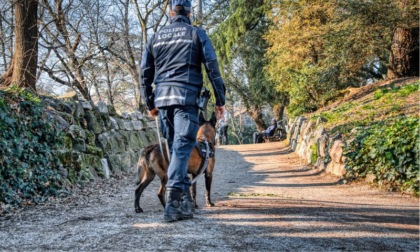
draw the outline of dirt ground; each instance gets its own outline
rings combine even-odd
[[[134,175],[124,179],[104,181],[81,189],[69,198],[53,201],[45,205],[28,208],[0,217],[0,251],[227,251],[419,251],[419,202],[417,198],[386,192],[360,184],[343,184],[338,178],[308,167],[281,142],[264,144],[218,147],[216,154],[216,167],[214,175],[212,195],[215,207],[204,207],[204,177],[199,179],[197,188],[199,209],[192,220],[169,223],[163,223],[163,209],[156,195],[159,184],[157,177],[144,193],[140,203],[145,213],[137,214],[134,210]]]

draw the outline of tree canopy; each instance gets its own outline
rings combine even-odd
[[[201,0],[193,4],[193,21],[207,30],[215,47],[231,98],[229,106],[239,99],[261,130],[266,126],[262,118],[262,106],[283,108],[287,106],[288,113],[295,114],[313,111],[335,99],[344,88],[364,85],[382,79],[419,75],[419,26],[418,21],[419,3],[414,0],[379,0],[373,1],[345,0]],[[1,3],[0,20],[0,85],[17,84],[45,94],[53,94],[55,90],[73,90],[86,100],[105,100],[114,107],[134,110],[143,107],[138,93],[140,56],[147,39],[169,20],[168,7],[170,0],[131,1],[127,0],[86,1],[51,0],[35,1],[26,0]],[[21,13],[32,9],[31,19],[21,19]]]
[[[418,4],[410,0],[393,1],[389,0],[367,1],[318,0],[314,1],[304,0],[297,1],[292,0],[272,1],[273,5],[266,17],[273,23],[265,37],[270,45],[266,56],[271,60],[267,69],[278,90],[288,92],[291,98],[290,111],[296,114],[312,111],[327,103],[331,99],[336,96],[337,92],[347,87],[364,85],[375,80],[384,78],[391,63],[389,59],[393,42],[392,38],[398,27],[413,28],[418,29],[416,18],[418,11]]]

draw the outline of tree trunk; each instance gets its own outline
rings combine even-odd
[[[407,28],[396,28],[394,32],[390,53],[388,70],[387,77],[389,79],[393,79],[410,76],[419,76],[419,27],[409,29]]]
[[[111,73],[110,73],[108,61],[105,56],[105,54],[102,50],[102,54],[105,62],[106,76],[107,90],[107,94],[108,100],[109,105],[115,108],[113,96],[112,92],[112,88]]]
[[[279,121],[283,120],[284,113],[285,107],[286,106],[281,103],[280,102],[277,106],[275,113],[276,117],[277,117],[276,120]]]
[[[258,130],[258,131],[262,131],[266,129],[267,127],[267,126],[263,119],[261,109],[259,108],[254,108],[250,110],[247,110],[251,117],[254,121]]]
[[[37,15],[38,1],[34,0],[20,0],[15,3],[15,38],[14,53],[10,68],[0,79],[0,84],[5,86],[16,85],[23,88],[28,88],[36,92],[36,77],[38,49],[38,38]]]
[[[201,27],[202,27],[203,19],[203,5],[202,0],[198,0],[197,3],[197,16],[198,26]]]

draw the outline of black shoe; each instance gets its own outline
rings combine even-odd
[[[194,207],[194,203],[192,198],[190,190],[185,190],[187,191],[182,192],[181,206],[182,219],[189,219],[193,218]]]
[[[167,222],[172,222],[177,221],[182,219],[181,202],[181,190],[177,188],[167,188],[166,193],[166,203],[164,216],[164,220]]]

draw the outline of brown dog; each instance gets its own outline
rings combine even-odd
[[[164,208],[165,206],[165,198],[166,184],[168,179],[167,174],[167,170],[168,166],[166,145],[162,145],[165,155],[162,155],[159,144],[154,144],[146,147],[142,153],[137,164],[138,176],[137,187],[135,191],[135,200],[134,204],[136,213],[144,212],[140,206],[140,198],[143,191],[150,183],[157,174],[160,179],[161,183],[158,193],[158,197]],[[197,142],[204,142],[206,139],[209,144],[210,149],[214,154],[215,148],[215,130],[216,118],[214,112],[212,115],[210,120],[206,121],[201,113],[200,114],[199,121],[200,127],[196,136]],[[198,148],[194,148],[191,154],[188,164],[188,173],[190,174],[191,180],[200,175],[199,171],[203,161]],[[212,181],[212,174],[214,169],[215,161],[214,155],[208,159],[208,165],[205,171],[206,201],[206,206],[214,206],[211,200],[210,194]],[[196,197],[196,183],[193,183],[191,187],[191,193],[195,203]],[[197,204],[194,205],[197,209]]]

